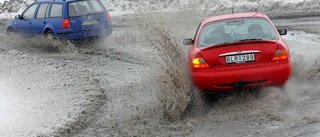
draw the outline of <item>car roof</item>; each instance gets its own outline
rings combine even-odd
[[[201,22],[206,23],[216,21],[229,19],[240,18],[244,18],[257,17],[268,18],[265,14],[258,12],[251,12],[249,13],[241,13],[231,14],[221,15],[208,17],[202,20],[204,21]]]

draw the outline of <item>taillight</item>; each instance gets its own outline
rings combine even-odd
[[[209,68],[210,66],[206,63],[204,59],[201,55],[201,53],[197,53],[199,54],[195,54],[197,55],[193,58],[191,64],[192,62],[192,67],[197,69],[202,68]]]
[[[209,68],[209,65],[205,62],[203,58],[195,58],[192,60],[192,64],[193,68]]]
[[[111,21],[111,17],[110,13],[107,13],[107,18],[110,23]]]
[[[63,20],[62,18],[62,28],[64,29],[72,27],[71,26],[70,22],[68,18],[64,18]]]
[[[287,60],[289,57],[287,56],[289,56],[286,49],[283,49],[285,48],[281,45],[278,45],[278,47],[272,60],[273,61]]]

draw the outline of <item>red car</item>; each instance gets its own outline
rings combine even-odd
[[[252,13],[241,13],[217,16],[209,17],[202,20],[195,35],[195,39],[184,39],[184,45],[191,45],[188,55],[188,62],[191,76],[195,85],[199,88],[204,91],[216,92],[241,88],[250,88],[266,86],[280,86],[284,85],[290,76],[291,63],[290,62],[290,54],[287,43],[279,35],[287,35],[287,29],[277,29],[266,15],[258,12]]]

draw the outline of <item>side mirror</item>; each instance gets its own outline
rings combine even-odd
[[[285,29],[278,29],[279,34],[282,35],[286,35],[287,34],[287,30]]]
[[[194,44],[194,40],[190,38],[186,39],[184,39],[183,42],[184,45],[189,45]]]
[[[21,19],[21,15],[17,15],[16,14],[15,19],[19,19],[20,20]]]

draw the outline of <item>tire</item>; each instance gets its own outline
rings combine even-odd
[[[7,30],[7,35],[12,35],[16,33],[16,31],[11,27],[10,26]]]
[[[43,47],[46,49],[44,50],[51,52],[57,52],[59,51],[59,47],[55,44],[50,42],[58,41],[57,40],[57,39],[52,30],[47,30],[44,35],[45,35],[45,38],[49,41],[50,41],[48,45]]]
[[[217,102],[219,98],[220,93],[211,92],[207,91],[201,91],[202,93],[203,98],[205,102],[211,104]]]
[[[283,92],[285,92],[285,84],[276,86],[277,87]]]
[[[49,30],[45,32],[45,37],[48,39],[55,40],[56,38],[52,30]]]

